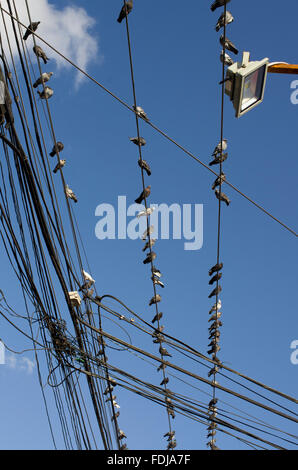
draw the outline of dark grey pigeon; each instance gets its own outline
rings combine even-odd
[[[221,35],[220,38],[220,44],[221,44],[223,48],[225,44],[225,49],[230,51],[237,55],[239,51],[238,50],[236,47],[227,37],[225,41],[224,40],[224,35]]]
[[[222,163],[228,158],[228,153],[227,153],[220,155],[220,154],[215,157],[214,160],[209,163],[209,166],[211,166]]]
[[[57,142],[56,145],[57,143],[56,147],[54,146],[50,154],[51,157],[54,157],[59,151],[59,153],[63,151],[64,150],[64,146],[62,142]]]
[[[133,8],[133,0],[131,0],[125,3],[127,4],[125,6],[124,4],[121,10],[121,11],[117,20],[120,24],[126,16],[126,11],[128,15],[132,10]]]
[[[226,203],[227,206],[229,206],[231,201],[230,200],[227,195],[217,190],[215,190],[215,194],[218,200],[220,200]]]
[[[162,318],[163,314],[161,311],[160,313],[156,314],[152,321],[152,323],[156,323],[155,322],[160,320]]]
[[[135,201],[135,203],[140,204],[142,203],[142,201],[149,197],[151,193],[151,187],[150,185],[144,189],[140,195]]]
[[[144,146],[146,145],[146,141],[143,137],[137,138],[139,137],[132,137],[134,138],[130,138],[130,141],[134,143],[136,145],[140,146]]]
[[[209,298],[210,298],[219,294],[222,290],[221,286],[220,285],[214,289],[210,294],[208,297]]]
[[[215,273],[219,272],[223,267],[223,263],[221,263],[214,265],[209,271],[209,276],[211,276]]]
[[[47,56],[46,54],[40,46],[35,46],[34,45],[33,50],[37,57],[40,57],[44,62],[44,64],[47,64],[48,60],[50,60]]]
[[[144,160],[139,160],[138,163],[140,167],[141,168],[146,171],[147,175],[150,176],[152,175],[151,170],[149,164]]]
[[[214,182],[212,186],[212,190],[213,190],[218,186],[220,186],[225,180],[226,182],[226,175],[222,172],[220,176],[218,176],[216,180]]]
[[[230,0],[215,0],[211,5],[211,11],[215,11],[217,8],[221,7],[230,2]]]
[[[143,262],[143,264],[148,264],[155,260],[157,256],[155,252],[152,251],[152,252],[148,254],[146,259]]]
[[[28,27],[26,31],[24,37],[23,35],[23,39],[25,42],[32,33],[32,30],[34,33],[37,29],[40,23],[40,21],[38,22],[32,22]]]
[[[209,282],[209,285],[213,285],[213,284],[221,279],[222,275],[222,273],[218,273],[214,276],[213,276]]]

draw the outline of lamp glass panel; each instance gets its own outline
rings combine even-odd
[[[255,104],[262,99],[262,94],[263,90],[266,65],[262,66],[262,67],[251,73],[244,78],[243,89],[243,93],[241,105],[241,112],[242,112],[250,107]]]

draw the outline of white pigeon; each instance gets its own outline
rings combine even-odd
[[[91,276],[90,274],[83,270],[82,269],[82,273],[85,281],[90,281],[92,285],[93,283],[94,285],[95,281]]]
[[[137,218],[139,218],[143,216],[148,216],[152,215],[153,211],[154,213],[155,208],[153,206],[152,208],[148,208],[147,210],[139,212],[137,215]]]
[[[146,121],[148,122],[149,120],[147,115],[142,107],[138,106],[137,107],[133,106],[133,108],[136,112],[137,115],[142,118]]]
[[[41,99],[48,99],[52,97],[54,93],[54,91],[53,89],[49,87],[45,87],[43,91],[42,92],[38,91],[38,93]]]
[[[148,228],[150,229],[146,229],[142,236],[142,240],[145,241],[148,236],[153,234],[154,230],[154,226],[152,225]]]
[[[44,83],[48,82],[53,74],[53,72],[48,72],[50,73],[43,73],[36,81],[33,85],[34,88],[36,88],[43,83]]]
[[[76,203],[78,202],[78,200],[76,196],[69,186],[67,185],[66,184],[65,190],[66,196],[71,199]]]
[[[223,141],[218,144],[215,148],[213,154],[212,152],[212,156],[216,156],[215,157],[220,154],[226,150],[228,145],[227,143],[227,139],[223,139]]]
[[[220,310],[222,306],[221,300],[219,299],[217,303],[217,310]],[[216,311],[216,305],[215,303],[211,309],[210,308],[209,314],[210,314]]]
[[[228,11],[226,11],[226,15],[223,13],[219,18],[215,28],[218,33],[219,29],[225,25],[227,25],[234,21],[234,18],[232,14]]]

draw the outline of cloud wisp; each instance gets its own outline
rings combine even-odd
[[[89,64],[98,60],[99,47],[98,40],[94,35],[95,20],[89,16],[85,9],[77,6],[70,6],[60,9],[55,5],[51,4],[48,0],[28,0],[32,21],[41,21],[38,30],[38,34],[63,54],[69,58],[83,69],[87,69]],[[68,68],[72,67],[65,60],[45,45],[40,44],[50,59],[55,61],[58,69]],[[17,1],[17,9],[20,21],[24,24],[29,25],[29,20],[25,0]],[[10,17],[4,13],[13,54],[16,58],[18,53],[12,29]],[[5,50],[8,51],[7,47],[8,45],[4,32],[2,18],[0,18],[0,26]],[[76,76],[76,86],[82,81],[83,76],[78,72]],[[27,42],[30,51],[33,46],[33,40],[30,36]],[[3,0],[1,3],[4,9],[8,10],[7,1]],[[24,27],[21,31],[25,32]]]

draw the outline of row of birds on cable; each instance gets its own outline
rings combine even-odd
[[[216,376],[222,366],[220,361],[217,355],[221,349],[219,344],[220,340],[220,329],[222,322],[220,319],[222,315],[221,311],[222,305],[221,301],[218,296],[222,292],[222,288],[219,282],[222,276],[223,263],[217,262],[209,271],[209,286],[217,285],[209,295],[209,298],[216,297],[216,302],[211,308],[209,312],[210,317],[207,323],[211,323],[209,329],[209,341],[207,354],[211,356],[215,364],[209,369],[208,376],[213,378],[212,382],[213,386],[217,385]],[[227,139],[222,139],[215,148],[212,154],[213,159],[208,166],[220,165],[220,174],[215,180],[212,185],[212,189],[215,193],[216,198],[225,203],[228,207],[230,204],[230,200],[227,195],[221,191],[222,184],[226,181],[226,176],[222,170],[222,163],[227,160],[228,156],[227,150],[228,144]],[[208,418],[209,422],[207,438],[208,440],[207,446],[212,450],[218,450],[216,443],[216,433],[217,425],[215,421],[217,414],[217,410],[216,406],[218,399],[213,397],[208,406]],[[220,58],[221,62],[226,66],[230,66],[234,63],[229,55],[224,50],[228,50],[237,55],[239,51],[233,43],[227,38],[225,34],[222,34],[219,41],[222,47]],[[219,18],[215,27],[217,32],[222,28],[234,21],[233,15],[225,9]],[[224,7],[231,0],[215,0],[211,6],[211,11],[215,11],[217,8]]]
[[[110,421],[115,422],[119,441],[122,441],[123,439],[127,439],[127,437],[124,432],[123,430],[119,429],[116,421],[120,415],[120,410],[119,412],[120,407],[117,402],[116,399],[116,395],[113,395],[112,393],[114,389],[117,385],[117,382],[109,376],[108,379],[108,385],[103,393],[106,396],[110,395],[109,396],[105,401],[107,403],[111,402],[112,407],[114,412]],[[127,448],[127,443],[126,445],[125,443],[121,445],[120,450],[126,450]],[[116,413],[115,410],[119,410]]]
[[[54,73],[51,72],[47,73],[43,73],[36,81],[33,85],[34,89],[41,85],[45,86],[42,92],[38,91],[38,93],[41,99],[49,99],[53,96],[54,92],[52,88],[48,86],[43,85],[48,82],[51,78]],[[33,47],[33,51],[38,58],[42,59],[45,65],[50,60],[47,56],[43,49],[40,46],[36,45]],[[23,37],[23,40],[26,41],[31,35],[37,31],[40,21],[36,22],[32,22],[28,27]]]

